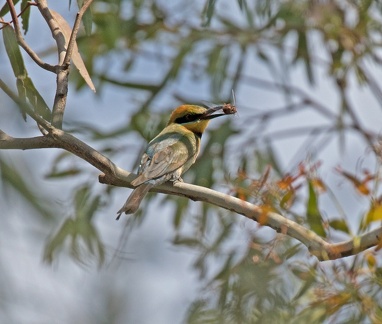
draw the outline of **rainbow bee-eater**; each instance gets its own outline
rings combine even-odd
[[[172,113],[166,127],[153,139],[149,143],[141,159],[137,177],[131,183],[135,188],[123,206],[118,212],[117,220],[122,213],[129,214],[136,212],[142,200],[151,188],[159,185],[167,181],[182,181],[181,176],[195,162],[200,150],[200,144],[202,136],[211,119],[225,115],[236,113],[235,105],[225,104],[223,105],[218,105],[207,108],[196,105],[182,105],[175,109]],[[214,113],[222,110],[223,113]]]

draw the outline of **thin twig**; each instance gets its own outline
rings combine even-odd
[[[60,60],[61,68],[57,75],[57,86],[52,113],[52,125],[58,129],[62,129],[63,120],[67,102],[68,84],[69,69],[74,47],[75,47],[77,34],[78,32],[83,15],[89,7],[93,0],[88,0],[83,6],[77,14],[75,22],[71,34],[69,42],[68,40],[67,48],[65,48],[65,56],[60,55]],[[44,3],[46,0],[39,0],[39,2]],[[47,7],[43,10],[49,12],[49,10]]]
[[[29,1],[25,7],[21,11],[17,16],[17,18],[18,18],[23,15],[26,10],[31,6],[37,6],[37,4],[33,2]],[[5,22],[0,16],[0,24],[3,24],[3,27],[0,27],[0,30],[4,28],[5,26],[10,25],[13,23],[13,18],[11,21],[7,22]]]
[[[75,22],[73,26],[72,32],[71,35],[67,48],[66,54],[63,63],[64,66],[70,64],[70,62],[76,41],[78,30],[79,30],[81,21],[84,14],[89,7],[93,1],[94,0],[87,0],[77,14]]]
[[[372,135],[362,127],[361,123],[346,95],[344,86],[343,85],[339,83],[338,86],[342,101],[343,104],[346,111],[350,117],[353,123],[353,128],[357,130],[363,136],[365,140],[370,146],[370,147],[374,148],[374,144],[373,142]]]
[[[15,9],[13,2],[13,0],[7,0],[7,3],[9,7],[14,27],[16,35],[17,40],[19,44],[27,53],[33,60],[34,62],[42,68],[46,70],[51,72],[56,73],[57,67],[58,66],[54,66],[42,61],[39,57],[29,46],[25,41],[22,35],[18,19],[18,16]]]
[[[69,65],[63,66],[63,62],[66,55],[65,37],[59,26],[58,22],[56,21],[48,7],[46,0],[36,0],[40,12],[44,18],[49,27],[51,31],[52,35],[56,42],[58,55],[58,64],[60,68],[57,71],[57,79],[56,83],[57,85],[52,112],[52,124],[57,128],[62,128],[62,121],[63,117],[58,115],[57,111],[64,111],[66,104],[66,100],[68,89],[68,83]]]
[[[309,95],[301,89],[292,85],[288,85],[280,83],[277,83],[270,81],[258,78],[243,74],[241,77],[244,82],[250,83],[264,88],[268,90],[274,89],[286,91],[294,94],[299,96],[300,98],[304,100],[306,104],[311,106],[320,113],[331,120],[337,116],[326,107],[316,101]]]

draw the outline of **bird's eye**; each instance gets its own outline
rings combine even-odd
[[[175,123],[177,123],[181,124],[191,122],[195,120],[196,116],[195,114],[191,114],[189,113],[185,115],[176,119],[175,118]]]

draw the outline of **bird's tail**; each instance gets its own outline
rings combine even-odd
[[[122,213],[128,214],[132,214],[136,212],[137,211],[142,200],[148,192],[154,185],[149,183],[143,183],[135,189],[134,190],[130,195],[123,206],[117,213],[118,215],[116,219],[118,220],[120,217]]]

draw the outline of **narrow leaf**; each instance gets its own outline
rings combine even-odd
[[[27,73],[18,43],[14,29],[9,24],[3,28],[3,39],[6,51],[10,61],[14,74],[16,78],[22,77],[26,77]]]
[[[26,91],[26,95],[29,101],[34,108],[35,111],[46,120],[50,120],[51,116],[51,112],[48,106],[43,98],[35,87],[32,81],[29,77],[27,77],[21,81],[23,81],[23,86],[25,87]]]
[[[71,168],[63,171],[59,171],[51,172],[44,176],[48,179],[51,178],[61,178],[75,176],[81,173],[82,171],[81,169],[75,168]]]
[[[31,13],[29,2],[31,1],[27,0],[22,0],[21,6],[21,10],[24,10],[27,6],[27,8],[23,13],[21,16],[22,26],[25,34],[27,34],[29,27],[30,11]]]
[[[382,204],[379,202],[373,202],[371,206],[364,219],[363,223],[363,227],[365,227],[371,223],[377,221],[381,221],[382,219]]]
[[[27,72],[25,68],[24,61],[20,51],[19,45],[17,42],[16,34],[12,27],[8,25],[3,28],[3,38],[4,46],[11,64],[13,72],[16,78],[16,84],[19,95],[22,101],[26,101],[27,94],[25,88],[21,85],[23,84],[22,80],[27,76]],[[26,121],[26,113],[22,109],[22,107],[19,107],[21,111],[24,121]]]
[[[239,3],[240,10],[243,10],[243,5],[245,4],[245,0],[238,0],[238,5]]]
[[[33,206],[33,208],[43,216],[47,218],[50,217],[50,213],[44,206],[41,198],[36,195],[33,188],[25,181],[23,177],[14,166],[11,165],[0,159],[0,183],[9,185],[11,187],[22,197],[29,203]]]
[[[2,17],[6,15],[9,11],[9,7],[6,1],[5,3],[1,9],[0,10],[0,17]],[[20,1],[18,0],[14,0],[13,3],[15,5]]]
[[[368,187],[368,183],[375,178],[375,176],[371,174],[367,173],[364,178],[365,179],[360,179],[346,171],[345,171],[340,168],[336,168],[337,173],[338,172],[351,182],[360,194],[365,195],[369,195],[370,191]]]
[[[47,243],[44,250],[44,254],[43,259],[45,262],[52,263],[56,251],[62,248],[67,237],[69,237],[73,235],[74,229],[74,221],[70,218],[66,220],[58,231]]]
[[[95,87],[92,81],[84,63],[78,49],[76,42],[75,42],[72,55],[72,59],[73,63],[88,86],[92,90],[96,93]],[[51,14],[56,21],[60,28],[60,29],[64,36],[65,42],[65,47],[67,47],[71,36],[72,30],[71,28],[64,18],[58,13],[52,10],[51,9]]]
[[[11,64],[14,74],[17,79],[16,83],[19,95],[22,100],[26,101],[27,97],[37,113],[47,120],[49,120],[50,116],[50,112],[49,108],[42,97],[37,90],[34,85],[32,81],[28,76],[27,71],[25,67],[23,59],[16,37],[14,30],[11,26],[6,26],[3,30],[3,38],[6,51],[10,60]],[[23,112],[24,119],[25,121],[25,115]]]
[[[345,233],[350,234],[350,231],[347,222],[343,219],[334,219],[329,222],[329,226],[336,230],[341,231]]]
[[[82,23],[83,23],[86,35],[91,35],[93,18],[92,19],[91,7],[89,7],[84,14],[82,18]],[[84,4],[84,0],[77,0],[78,8],[80,9],[82,8]]]
[[[311,181],[309,179],[308,183],[309,191],[309,195],[306,208],[307,210],[307,220],[310,227],[315,233],[323,237],[327,236],[326,235],[325,231],[322,224],[322,218],[321,214],[319,210],[318,202],[318,198],[314,189],[314,187]]]
[[[214,12],[216,1],[217,0],[208,0],[206,10],[206,16],[207,20],[206,21],[203,25],[204,27],[209,26],[212,18],[212,16]]]
[[[202,246],[201,241],[193,237],[177,237],[173,240],[173,244],[186,246],[189,247],[200,247]]]
[[[311,85],[315,84],[314,83],[314,79],[313,70],[311,62],[309,50],[308,45],[308,39],[305,32],[299,32],[298,35],[298,41],[297,50],[295,55],[294,62],[298,62],[298,59],[302,59],[304,62],[307,74],[308,79]]]

